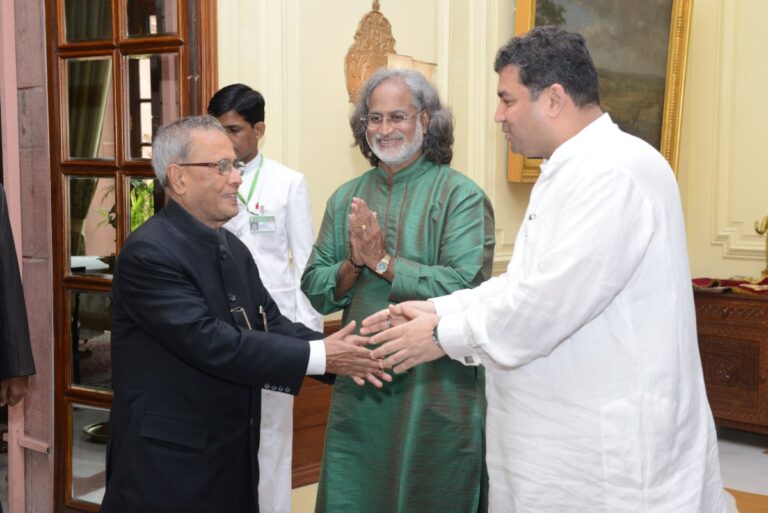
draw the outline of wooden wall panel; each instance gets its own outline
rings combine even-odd
[[[315,483],[319,480],[319,476],[324,444],[325,433],[332,390],[331,386],[311,378],[305,378],[301,391],[296,398],[294,404],[294,419],[292,481],[293,488]],[[338,330],[340,326],[340,321],[325,322],[324,332],[328,335]]]

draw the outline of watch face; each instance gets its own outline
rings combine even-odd
[[[386,261],[379,261],[376,266],[376,270],[379,274],[383,274],[387,270],[388,264]]]

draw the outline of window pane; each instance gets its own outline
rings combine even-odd
[[[70,176],[66,182],[69,201],[70,273],[77,274],[111,275],[116,251],[116,233],[117,220],[115,200],[115,178],[81,177]]]
[[[144,159],[151,158],[151,144],[154,134],[158,127],[179,117],[178,68],[178,54],[155,54],[153,55],[135,55],[128,57],[128,102],[130,138],[129,145],[130,150],[129,159]]]
[[[111,321],[112,315],[111,298],[109,293],[91,292],[72,290],[70,294],[70,323],[72,346],[72,385],[111,391],[112,385],[111,360]]]
[[[163,207],[164,201],[163,190],[154,179],[144,178],[130,178],[130,211],[131,215],[130,224],[130,228],[131,232],[135,230],[148,219]]]
[[[68,118],[68,159],[114,159],[115,154],[114,143],[114,123],[113,107],[114,103],[111,84],[112,78],[112,61],[110,57],[100,57],[98,58],[88,58],[68,59],[66,63],[63,84],[67,93],[68,104],[65,113]]]
[[[127,0],[127,11],[128,33],[129,37],[146,36],[160,34],[169,34],[178,32],[178,25],[177,4],[176,0]]]
[[[65,8],[66,42],[78,42],[100,40],[110,40],[112,36],[112,23],[111,0],[66,0]]]
[[[101,504],[105,492],[106,474],[106,447],[109,411],[101,408],[77,404],[73,404],[70,408],[72,433],[72,443],[71,447],[72,459],[72,486],[71,493],[73,499],[95,504]]]

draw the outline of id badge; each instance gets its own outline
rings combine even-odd
[[[257,215],[251,215],[249,220],[250,228],[250,233],[274,232],[276,229],[276,221],[275,216]]]

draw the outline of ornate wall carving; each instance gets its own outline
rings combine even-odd
[[[392,34],[392,28],[390,23],[384,15],[379,11],[380,7],[379,0],[374,0],[372,10],[361,19],[354,37],[354,42],[348,51],[345,60],[345,71],[346,83],[350,101],[353,102],[358,89],[374,71],[387,64],[387,54],[396,53],[395,46],[395,40]]]

